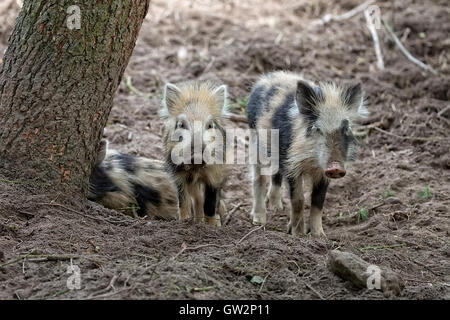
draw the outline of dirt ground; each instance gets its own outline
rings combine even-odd
[[[399,1],[377,1],[382,13],[412,54],[435,68],[440,75],[433,76],[405,59],[384,30],[379,30],[386,67],[385,71],[378,71],[372,39],[362,14],[347,20],[320,25],[315,22],[326,14],[343,14],[359,4],[356,0],[333,2],[321,0],[275,1],[152,0],[151,8],[142,28],[135,50],[116,96],[105,133],[113,148],[136,155],[162,159],[161,122],[157,116],[163,83],[192,79],[211,79],[228,84],[235,113],[242,112],[252,84],[261,73],[281,69],[297,70],[313,80],[360,81],[370,100],[371,116],[356,128],[362,144],[360,156],[345,178],[332,182],[325,203],[324,231],[329,238],[294,237],[286,233],[289,204],[285,195],[285,212],[269,212],[269,222],[265,229],[254,227],[249,217],[252,199],[247,167],[235,164],[224,192],[226,204],[233,212],[227,224],[220,228],[189,223],[135,220],[90,202],[85,212],[72,210],[56,205],[71,195],[26,196],[23,188],[12,181],[0,180],[0,299],[288,299],[449,299],[450,273],[449,221],[450,193],[450,111],[438,117],[438,112],[450,104],[450,9],[446,0]],[[354,253],[369,262],[398,272],[406,284],[400,297],[389,297],[376,290],[358,289],[330,272],[327,266],[327,252],[336,248]],[[18,8],[12,7],[0,13],[0,53],[4,50]],[[81,274],[81,290],[69,290],[67,267],[71,263],[79,267]],[[229,121],[228,126],[245,128],[246,124]],[[134,87],[125,85],[128,78]]]

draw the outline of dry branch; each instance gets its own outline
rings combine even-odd
[[[386,30],[397,46],[402,52],[406,57],[409,60],[421,68],[435,75],[437,75],[437,71],[435,70],[430,66],[426,64],[414,57],[412,55],[403,45],[401,41],[400,41],[386,21],[383,19],[381,19],[382,23],[384,26]]]
[[[191,251],[207,247],[214,247],[223,248],[232,247],[236,246],[242,242],[249,236],[254,232],[260,229],[265,227],[265,225],[258,226],[260,227],[255,228],[242,237],[239,241],[233,244],[220,245],[216,244],[204,244],[192,247],[188,247],[185,243],[182,244],[182,248],[176,255],[171,258],[171,260],[174,260],[184,252],[188,250]]]
[[[345,13],[337,16],[329,14],[325,15],[322,19],[319,20],[319,24],[325,24],[332,21],[341,21],[349,19],[361,12],[367,9],[371,4],[375,2],[375,0],[368,0],[360,5]]]
[[[225,218],[224,221],[223,225],[227,225],[231,219],[232,215],[242,204],[242,202],[240,202],[231,210],[230,211]]]
[[[5,263],[0,265],[0,269],[8,265],[23,261],[38,263],[40,262],[61,261],[65,261],[73,259],[85,259],[93,262],[98,263],[94,258],[100,256],[94,255],[87,256],[85,255],[48,255],[36,254],[36,251],[32,251],[32,252],[14,259]]]
[[[98,221],[102,221],[110,223],[115,225],[125,223],[134,223],[134,221],[130,220],[121,220],[115,221],[108,219],[85,214],[70,208],[58,203],[54,203],[50,202],[51,203],[36,203],[36,205],[53,206],[62,208],[73,213],[77,214],[86,218],[90,218]]]
[[[437,113],[438,118],[439,117],[442,117],[446,112],[450,110],[450,105],[447,106],[447,107]]]
[[[360,218],[360,212],[358,211],[350,215],[342,217],[337,217],[337,218],[330,221],[331,224],[342,223],[349,223],[358,222]],[[378,208],[386,204],[386,202],[380,202],[369,206],[367,209],[368,213],[369,213],[377,208]]]
[[[314,292],[321,300],[325,300],[325,299],[318,291],[305,281],[301,281],[305,284],[305,286]]]
[[[372,36],[374,43],[376,56],[377,58],[377,65],[380,70],[384,70],[384,63],[377,32],[374,24],[370,16],[369,11],[365,10],[364,13],[365,18],[367,22],[368,27]]]
[[[394,134],[377,127],[374,127],[374,129],[385,134],[398,138],[407,140],[420,141],[428,142],[431,141],[440,141],[449,140],[450,138],[429,137],[425,138],[426,137],[418,137],[402,136]]]
[[[369,277],[371,276],[369,266],[377,267],[370,264],[359,257],[351,253],[338,251],[339,250],[332,250],[329,254],[328,261],[328,265],[331,271],[343,279],[351,282],[359,288],[368,288]],[[374,288],[388,294],[399,295],[404,287],[403,281],[398,274],[386,268],[382,268],[378,267],[380,271],[379,277],[379,288]]]
[[[445,117],[444,116],[445,113],[449,110],[450,110],[450,105],[448,106],[442,110],[437,113],[437,117],[443,121],[449,126],[450,126],[450,121]]]

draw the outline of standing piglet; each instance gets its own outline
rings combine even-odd
[[[165,85],[160,115],[165,121],[165,131],[166,161],[173,174],[177,185],[180,209],[180,216],[182,220],[191,217],[193,212],[194,221],[198,223],[204,221],[209,224],[219,226],[221,225],[220,213],[224,211],[224,205],[220,198],[220,192],[225,182],[226,174],[223,156],[224,137],[223,122],[227,109],[227,89],[225,85],[217,87],[207,82],[186,82],[175,85],[169,83]]]
[[[253,223],[266,224],[266,199],[274,209],[283,209],[280,188],[284,177],[288,184],[291,204],[291,212],[288,232],[294,235],[307,233],[303,212],[304,201],[303,188],[303,178],[310,178],[312,183],[311,206],[309,229],[313,236],[325,236],[322,225],[322,209],[330,179],[337,179],[346,176],[345,163],[355,159],[357,142],[352,133],[351,125],[357,119],[368,115],[362,90],[359,84],[347,87],[343,87],[330,83],[321,83],[316,85],[303,79],[300,75],[289,72],[274,72],[264,76],[254,85],[247,108],[248,120],[250,129],[279,130],[279,170],[271,176],[270,189],[266,198],[266,188],[265,177],[261,173],[261,164],[251,165],[254,201],[252,211]],[[261,139],[254,139],[253,143],[258,144],[258,148],[264,147]]]

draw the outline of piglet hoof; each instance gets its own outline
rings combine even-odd
[[[297,235],[304,236],[306,233],[306,229],[303,224],[303,227],[302,224],[294,226],[293,226],[291,222],[288,225],[287,229],[287,233],[292,235],[295,236],[299,236]]]
[[[282,198],[272,198],[270,197],[266,199],[266,202],[268,202],[269,209],[270,209],[276,212],[283,211],[284,209],[283,203],[281,199]]]
[[[320,230],[311,230],[311,233],[310,233],[313,237],[320,238],[324,238],[326,239],[327,237],[322,228],[318,229]]]
[[[258,225],[264,225],[267,223],[266,214],[267,213],[262,213],[254,212],[252,211],[251,215],[253,224]]]
[[[322,238],[327,238],[324,231],[322,226],[322,222],[321,218],[319,219],[315,219],[312,217],[311,216],[310,221],[309,230],[308,230],[313,237]]]
[[[205,222],[205,219],[202,217],[194,217],[193,222],[195,224],[201,224]]]
[[[205,216],[205,223],[211,225],[218,227],[221,227],[221,219],[219,215],[217,213],[215,216],[211,217]]]

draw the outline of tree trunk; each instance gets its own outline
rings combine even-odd
[[[112,106],[113,97],[134,48],[137,36],[148,9],[150,0],[113,0],[103,1],[81,0],[25,0],[9,41],[9,45],[0,70],[0,174],[24,184],[33,186],[34,190],[44,193],[58,191],[83,196],[87,191],[90,173],[95,160],[96,150]],[[76,29],[75,11],[67,11],[73,4],[78,6],[81,19],[80,29]]]

